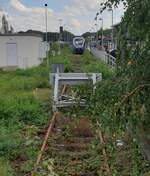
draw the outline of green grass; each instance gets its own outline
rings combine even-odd
[[[102,73],[104,79],[113,77],[115,74],[115,70],[116,69],[112,68],[102,61],[97,59],[87,50],[86,50],[82,56],[81,54],[80,61],[80,65],[82,72],[93,72]],[[65,67],[65,72],[75,72],[75,70],[73,70],[73,64],[71,60],[74,56],[74,54],[72,54],[71,50],[68,46],[64,46],[61,50],[61,55],[57,55],[57,53],[59,50],[59,45],[55,43],[52,47],[51,49],[56,51],[56,56],[52,56],[49,58],[50,66],[53,63],[63,63]],[[75,59],[74,62],[76,62]]]
[[[39,128],[46,124],[48,120],[49,115],[50,107],[48,99],[41,99],[35,94],[37,94],[36,90],[43,88],[49,88],[49,72],[45,64],[40,65],[40,66],[28,69],[22,70],[24,69],[19,69],[15,71],[3,72],[2,70],[0,73],[0,133],[0,155],[4,158],[5,162],[2,163],[4,169],[0,169],[0,175],[5,176],[11,176],[12,175],[9,171],[11,167],[10,162],[13,166],[13,162],[18,160],[22,158],[25,160],[30,160],[34,161],[37,155],[38,143],[36,143],[36,140],[32,139],[32,144],[30,141],[30,134],[24,134],[27,127],[36,126]],[[36,150],[36,154],[32,155],[34,150]],[[33,147],[35,148],[33,151]]]
[[[56,52],[56,56],[52,56],[50,51],[49,63],[51,67],[52,64],[56,64],[60,63],[64,64],[65,70],[65,72],[71,72],[73,70],[72,66],[71,59],[70,59],[72,56],[70,49],[68,46],[63,46],[65,47],[61,48],[61,55],[58,55],[59,47],[59,45],[55,43],[52,47],[51,50],[55,50]]]
[[[102,73],[104,79],[113,77],[115,74],[115,70],[107,65],[107,64],[102,61],[95,58],[89,51],[85,51],[84,55],[82,57],[82,66],[83,72],[93,72]]]
[[[0,127],[0,156],[2,156],[5,161],[0,161],[0,165],[2,165],[3,169],[0,168],[0,176],[9,176],[13,175],[8,171],[16,168],[11,168],[14,162],[20,161],[18,160],[24,160],[20,165],[20,171],[15,171],[17,175],[23,175],[32,169],[38,153],[39,149],[39,145],[41,145],[41,140],[38,139],[38,129],[46,127],[51,111],[51,105],[49,95],[50,95],[49,74],[51,71],[51,63],[65,63],[65,71],[71,71],[71,63],[69,60],[69,50],[65,47],[61,52],[65,53],[60,56],[52,57],[49,58],[50,64],[49,68],[47,67],[46,62],[37,67],[26,69],[18,69],[15,71],[0,71]]]
[[[65,70],[65,72],[71,72],[72,70],[72,64],[70,60],[68,55],[60,55],[58,56],[50,57],[49,61],[51,66],[51,64],[54,64],[60,63],[64,64]]]

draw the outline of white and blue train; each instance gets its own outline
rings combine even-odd
[[[79,37],[74,37],[73,40],[73,53],[76,54],[83,54],[83,53],[85,49],[85,41],[84,37],[78,36]]]

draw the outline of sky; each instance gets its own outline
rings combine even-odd
[[[9,22],[14,28],[15,31],[25,31],[29,29],[35,30],[46,31],[45,22],[45,8],[44,6],[46,2],[48,5],[47,13],[48,15],[47,22],[48,20],[48,31],[55,32],[53,31],[58,31],[60,23],[60,19],[62,19],[61,25],[63,25],[65,30],[72,32],[77,35],[80,35],[85,32],[92,30],[99,30],[102,24],[101,21],[94,22],[94,19],[96,15],[100,8],[100,3],[105,0],[0,0],[0,24],[1,22],[1,18],[4,13],[6,15]],[[112,24],[111,22],[112,16],[110,11],[106,10],[99,18],[103,18],[104,28],[110,28]],[[119,23],[124,13],[123,6],[119,5],[118,9],[113,9],[114,15],[114,24]],[[97,26],[94,24],[97,23]]]

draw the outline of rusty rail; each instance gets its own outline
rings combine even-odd
[[[51,120],[47,131],[45,136],[44,141],[42,145],[41,149],[37,158],[33,171],[31,174],[31,176],[34,176],[38,166],[39,165],[42,158],[43,152],[44,154],[45,149],[48,139],[48,138],[52,132],[54,126],[56,121],[57,116],[58,118],[59,112],[55,112],[53,115],[52,120]]]

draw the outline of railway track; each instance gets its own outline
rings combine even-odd
[[[73,70],[74,71],[77,73],[81,73],[82,72],[81,65],[82,64],[81,59],[81,55],[73,55],[71,59]]]
[[[89,119],[88,117],[75,117],[72,115],[66,115],[61,113],[55,112],[50,123],[46,134],[44,140],[43,144],[40,151],[33,171],[31,175],[34,176],[40,175],[41,176],[98,176],[99,170],[103,167],[103,175],[111,175],[109,167],[106,153],[105,149],[101,150],[101,154],[97,156],[97,152],[93,144],[95,141],[99,141],[99,145],[104,145],[103,137],[101,131],[96,131],[95,126]],[[74,71],[78,72],[82,72],[81,67],[81,55],[74,55],[71,59],[73,68]],[[65,87],[62,91],[63,95],[65,91]],[[102,164],[100,167],[100,163],[104,163]]]
[[[93,176],[97,175],[95,171],[91,171],[88,167],[87,160],[92,156],[90,148],[91,146],[91,142],[94,136],[94,132],[92,128],[91,124],[88,120],[84,118],[76,119],[63,116],[61,117],[62,118],[57,120],[56,124],[52,138],[49,139],[48,144],[49,147],[47,151],[52,158],[54,158],[54,170],[58,175],[63,176],[67,175],[78,176],[86,176],[90,175]]]
[[[94,141],[99,140],[99,144],[103,145],[104,142],[102,134],[100,131],[96,132],[94,124],[93,126],[92,122],[85,117],[76,118],[69,116],[63,115],[59,113],[55,113],[53,117],[49,127],[46,134],[45,139],[37,160],[32,176],[36,175],[35,172],[42,176],[50,174],[52,176],[98,176],[99,170],[103,167],[103,171],[104,175],[111,175],[109,167],[106,153],[105,149],[102,150],[100,155],[98,156],[96,150],[93,145]],[[97,156],[98,158],[97,163],[94,163]],[[48,163],[49,163],[46,168],[44,163]],[[103,166],[99,165],[103,162]],[[100,135],[100,140],[98,139]]]

